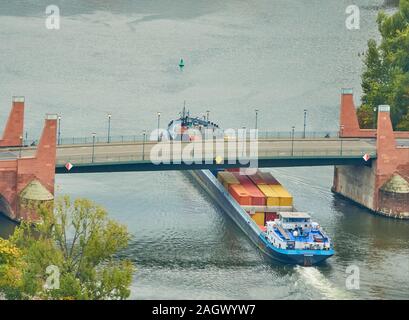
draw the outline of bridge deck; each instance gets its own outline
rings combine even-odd
[[[158,143],[150,141],[144,143],[139,141],[134,143],[105,143],[74,145],[57,146],[57,158],[56,173],[68,173],[64,166],[69,162],[74,166],[70,172],[98,172],[121,171],[187,170],[206,168],[248,166],[247,164],[227,163],[216,163],[215,155],[219,155],[223,160],[228,154],[209,152],[202,144],[203,150],[202,155],[190,152],[183,157],[183,161],[180,161],[180,151],[163,157],[164,162],[158,165],[151,162],[151,150]],[[376,158],[376,148],[374,139],[331,139],[321,138],[317,139],[298,139],[293,141],[289,139],[258,139],[258,166],[263,167],[349,165],[370,165],[371,161],[365,162],[362,158],[364,154],[369,154],[372,159]],[[35,147],[24,147],[21,151],[22,157],[30,157],[35,155]],[[242,151],[236,151],[234,160],[241,158],[243,163],[250,159]],[[226,151],[228,149],[228,142],[219,141]],[[184,141],[181,145],[182,150],[190,143]],[[170,141],[171,151],[175,147]],[[250,148],[247,143],[247,155]],[[20,153],[19,149],[13,150]]]

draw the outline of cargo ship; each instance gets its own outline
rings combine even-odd
[[[312,266],[324,261],[335,253],[331,240],[318,223],[312,221],[309,214],[296,211],[293,205],[293,198],[290,194],[271,173],[257,170],[250,175],[244,174],[238,169],[228,169],[224,170],[201,170],[189,171],[189,173],[198,183],[216,202],[263,253],[270,258],[285,264],[296,264],[306,266]],[[183,135],[192,124],[208,127],[214,127],[213,123],[207,121],[198,123],[183,111],[181,118],[169,123],[169,135],[174,139],[192,140],[192,137],[179,136],[178,132]],[[171,126],[178,123],[177,131]],[[214,129],[220,129],[217,125]]]

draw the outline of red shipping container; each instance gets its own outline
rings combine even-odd
[[[242,185],[247,184],[253,184],[251,180],[249,179],[247,175],[243,175],[238,172],[232,172],[233,175],[239,180]]]
[[[266,201],[265,196],[251,180],[245,175],[241,175],[238,173],[233,173],[234,175],[245,189],[250,196],[251,198],[251,205],[258,206],[264,206],[266,205]]]
[[[255,185],[264,185],[268,184],[266,182],[260,174],[260,173],[258,170],[256,173],[252,175],[248,175],[248,176],[252,181]]]
[[[251,198],[249,194],[243,186],[239,185],[229,185],[229,192],[236,201],[241,205],[247,205],[245,206],[251,205]]]
[[[276,179],[274,177],[270,172],[259,172],[259,174],[260,178],[264,180],[265,184],[272,185],[281,185],[279,181]]]
[[[274,212],[266,212],[265,215],[265,222],[270,221],[275,221],[273,220],[278,219],[278,214]]]

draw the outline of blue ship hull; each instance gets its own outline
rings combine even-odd
[[[208,170],[188,171],[192,176],[229,216],[250,239],[267,257],[284,264],[296,264],[306,266],[310,266],[315,265],[331,257],[334,253],[334,249],[326,250],[288,250],[276,248],[266,239],[265,235],[257,225],[241,207],[231,196],[219,182],[213,174]]]
[[[267,255],[272,258],[283,263],[292,264],[297,264],[305,266],[310,266],[318,264],[324,261],[335,253],[333,249],[327,250],[288,250],[276,248],[267,241],[263,233],[262,232],[259,236],[260,249]]]

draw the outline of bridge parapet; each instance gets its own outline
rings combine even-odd
[[[23,142],[23,135],[24,117],[25,97],[13,97],[12,104],[12,108],[9,115],[3,134],[2,138],[0,141],[0,147],[11,146],[21,146]]]
[[[341,95],[340,114],[340,119],[339,136],[346,138],[376,138],[377,134],[377,129],[361,129],[360,127],[354,102],[353,89],[342,89]],[[409,139],[409,132],[399,131],[392,132],[396,139]]]

